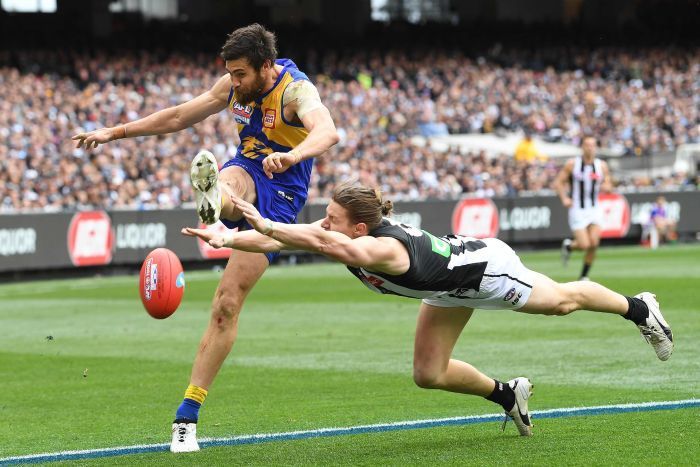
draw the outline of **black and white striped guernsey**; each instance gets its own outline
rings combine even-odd
[[[383,294],[392,294],[415,298],[425,298],[449,291],[451,296],[459,297],[470,291],[478,291],[488,263],[489,249],[484,241],[469,237],[452,235],[438,237],[409,225],[397,223],[385,217],[380,225],[368,234],[374,237],[390,237],[399,240],[407,249],[410,260],[410,268],[402,275],[392,275],[349,266],[348,269],[370,289]]]
[[[574,162],[570,179],[572,206],[575,209],[584,209],[598,206],[598,196],[601,184],[604,176],[601,161],[595,157],[592,164],[584,164],[583,157],[577,157]]]

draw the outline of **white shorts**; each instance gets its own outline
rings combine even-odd
[[[438,295],[423,299],[424,303],[438,307],[451,307],[460,306],[481,309],[504,309],[517,310],[527,303],[533,288],[535,276],[533,272],[524,266],[517,254],[505,243],[497,239],[486,239],[488,251],[488,263],[478,291],[458,289],[456,291],[442,292]]]
[[[602,225],[602,210],[598,207],[592,207],[588,208],[575,208],[569,209],[569,225],[572,231],[586,229],[590,224]]]

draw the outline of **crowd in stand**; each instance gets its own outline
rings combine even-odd
[[[457,133],[527,132],[547,141],[578,144],[585,133],[597,135],[603,151],[623,157],[646,157],[650,154],[672,151],[680,144],[700,142],[700,51],[598,49],[551,53],[561,60],[549,67],[546,50],[541,56],[518,62],[517,53],[494,49],[474,60],[453,52],[410,57],[402,52],[309,56],[299,65],[308,72],[333,116],[342,141],[317,162],[310,189],[310,200],[328,197],[336,183],[354,177],[381,188],[393,199],[457,198],[464,195],[507,196],[546,192],[563,161],[544,157],[531,162],[516,161],[512,154],[465,152],[454,146],[445,152],[433,150],[430,144],[416,144],[416,138]],[[210,149],[222,162],[234,156],[238,140],[232,119],[223,111],[190,129],[170,135],[121,140],[90,151],[74,148],[70,135],[130,121],[187,100],[210,87],[223,70],[223,64],[207,55],[189,56],[151,53],[83,56],[56,52],[0,53],[0,211],[176,207],[193,199],[188,177],[190,158],[202,147]],[[656,179],[641,177],[616,180],[622,187],[671,189],[698,184],[681,173]]]

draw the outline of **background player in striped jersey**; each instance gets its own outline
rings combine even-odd
[[[582,271],[578,280],[588,280],[589,272],[595,258],[600,241],[600,234],[602,219],[602,213],[598,200],[598,195],[601,190],[607,192],[612,189],[608,166],[605,161],[596,158],[597,139],[592,136],[585,136],[582,141],[583,156],[568,160],[555,180],[554,186],[565,208],[568,208],[569,225],[573,233],[573,239],[563,239],[561,250],[562,262],[566,265],[573,250],[581,250],[585,252]]]
[[[269,218],[284,222],[294,223],[306,200],[314,157],[321,155],[338,141],[338,135],[329,111],[323,104],[315,87],[290,59],[277,59],[276,36],[257,23],[232,31],[222,48],[221,56],[225,61],[226,73],[220,77],[211,89],[189,101],[120,126],[75,135],[73,139],[88,149],[121,138],[164,134],[182,130],[226,109],[231,112],[236,122],[241,142],[235,157],[224,164],[220,173],[217,161],[210,152],[203,150],[196,155],[191,166],[190,176],[200,219],[206,225],[220,221],[230,229],[249,227],[226,193],[234,194],[254,204]],[[177,410],[172,428],[171,452],[187,452],[200,450],[196,439],[196,426],[200,408],[216,375],[232,347],[237,335],[238,317],[246,297],[277,253],[271,251],[266,254],[235,251],[231,256],[214,296],[210,321],[201,341],[194,361],[189,385]]]
[[[217,248],[225,246],[246,251],[270,252],[285,249],[302,249],[319,253],[347,265],[349,270],[369,288],[376,292],[422,299],[416,332],[413,378],[420,387],[482,396],[501,405],[524,437],[532,434],[528,406],[532,384],[522,376],[502,383],[485,375],[469,364],[451,357],[454,345],[475,309],[509,309],[533,314],[564,315],[582,309],[617,314],[635,323],[661,360],[668,360],[673,350],[672,332],[662,316],[655,296],[647,292],[631,297],[623,296],[596,283],[579,281],[561,284],[524,266],[514,251],[502,241],[494,238],[482,239],[452,235],[438,237],[409,225],[397,223],[383,216],[390,214],[391,202],[382,200],[379,192],[364,186],[347,184],[337,188],[326,210],[326,217],[312,224],[282,224],[263,217],[251,204],[239,199],[233,201],[257,232],[251,231],[221,235],[205,230],[186,228],[184,234],[201,238]]]

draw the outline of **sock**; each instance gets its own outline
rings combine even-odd
[[[503,383],[495,379],[495,387],[493,391],[489,396],[485,397],[488,400],[496,403],[502,406],[504,410],[508,411],[512,410],[515,405],[515,394],[513,390],[507,383]]]
[[[583,277],[587,276],[591,266],[591,264],[584,263],[583,268],[581,273],[581,277]]]
[[[202,388],[193,385],[189,385],[185,393],[183,401],[178,408],[176,414],[175,423],[180,423],[184,422],[191,423],[196,423],[198,420],[198,416],[199,410],[207,395],[208,391]]]
[[[570,243],[565,246],[566,249],[569,253],[573,251],[572,250],[571,243]]]
[[[633,322],[638,325],[642,325],[646,323],[646,320],[649,314],[648,306],[644,301],[635,297],[631,297],[625,296],[627,300],[629,305],[627,313],[622,317]]]

